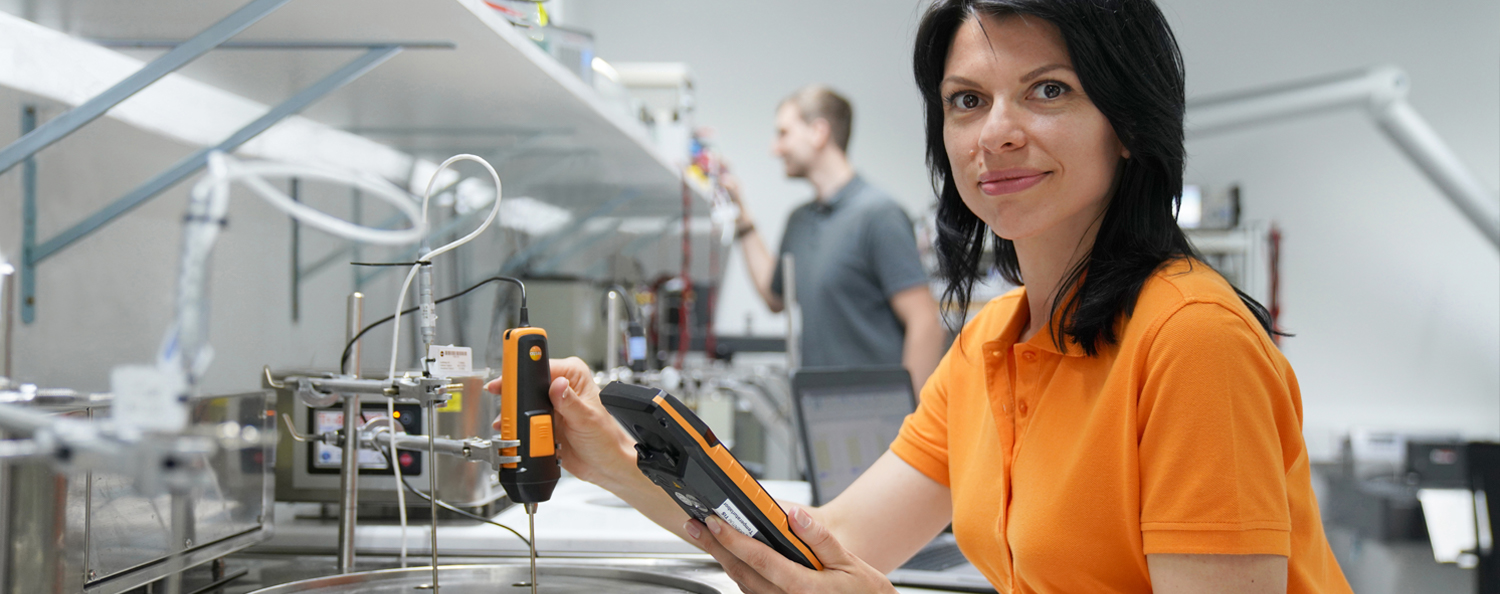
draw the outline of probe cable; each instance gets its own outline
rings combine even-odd
[[[436,505],[452,512],[473,520],[497,526],[508,531],[517,537],[529,548],[531,545],[530,541],[516,530],[510,527],[479,515],[464,510],[441,500],[435,500]],[[424,500],[433,501],[431,497],[410,484],[404,476],[401,481],[405,488]],[[389,464],[394,466],[395,462],[387,449],[377,445],[379,451]],[[429,461],[430,464],[436,461]]]
[[[515,278],[503,276],[494,276],[479,282],[457,293],[438,299],[434,303],[439,304],[459,298],[487,284],[494,282],[507,282],[515,284],[521,290],[521,324],[526,325],[526,297],[525,286],[523,282]],[[360,339],[365,334],[376,327],[395,319],[394,314],[376,321],[365,327],[346,343],[340,359],[340,374],[347,373],[347,365],[353,347]],[[402,315],[410,314],[421,308],[417,306],[402,311]],[[405,262],[399,265],[407,265]]]

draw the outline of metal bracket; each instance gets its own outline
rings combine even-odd
[[[367,45],[367,52],[316,83],[276,106],[217,145],[199,150],[115,201],[49,240],[37,245],[35,238],[35,177],[33,165],[28,157],[23,183],[27,204],[23,235],[23,256],[21,264],[22,318],[28,325],[35,319],[35,269],[36,265],[195,173],[206,164],[208,154],[214,151],[230,152],[286,118],[302,110],[323,97],[357,79],[402,51],[403,45]],[[34,117],[34,111],[28,111],[23,120]]]

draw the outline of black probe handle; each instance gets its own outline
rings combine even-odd
[[[520,447],[501,451],[522,458],[518,464],[503,464],[498,476],[501,484],[513,503],[540,503],[549,500],[561,474],[554,431],[554,412],[548,393],[551,379],[546,332],[539,328],[527,327],[508,330],[505,334],[504,368],[502,372],[502,419],[511,419],[506,428],[514,430],[514,437],[506,436],[507,431],[503,429],[502,436],[519,440]]]

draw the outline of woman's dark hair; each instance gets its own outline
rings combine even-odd
[[[944,104],[939,89],[954,36],[964,21],[981,16],[1033,16],[1049,21],[1060,30],[1083,90],[1109,122],[1131,157],[1121,161],[1114,192],[1105,211],[1095,243],[1087,257],[1065,275],[1051,301],[1055,319],[1067,321],[1053,325],[1053,341],[1062,349],[1069,337],[1091,356],[1118,341],[1116,322],[1131,315],[1142,286],[1161,265],[1172,260],[1199,257],[1174,219],[1181,197],[1185,155],[1183,125],[1185,106],[1184,70],[1178,45],[1162,13],[1151,0],[935,0],[923,17],[917,33],[914,54],[914,76],[925,105],[927,162],[938,197],[936,250],[941,273],[948,284],[942,301],[962,320],[983,261],[984,241],[991,237],[996,269],[1008,282],[1023,284],[1013,242],[995,235],[961,200],[944,142]],[[1270,335],[1276,333],[1266,308],[1236,288],[1240,297]]]

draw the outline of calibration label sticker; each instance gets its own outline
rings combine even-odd
[[[429,347],[428,356],[429,363],[428,370],[433,377],[444,378],[450,378],[473,375],[472,356],[472,349],[468,347],[445,346],[433,345]]]
[[[739,532],[747,536],[754,537],[759,532],[730,500],[725,500],[723,504],[718,507],[714,510],[717,515]]]

